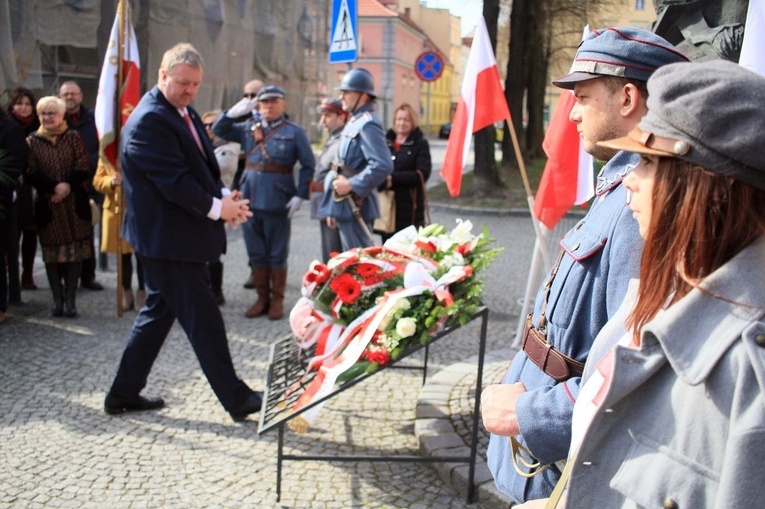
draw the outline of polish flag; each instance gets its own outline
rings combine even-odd
[[[140,99],[140,64],[136,36],[130,20],[128,0],[120,0],[112,30],[100,77],[95,112],[95,117],[99,140],[99,152],[101,160],[115,168],[117,167],[119,137],[119,131]],[[122,83],[119,82],[120,45],[122,49]],[[121,25],[124,31],[120,35]]]
[[[739,64],[748,69],[765,77],[765,57],[763,57],[762,50],[765,46],[765,0],[749,0],[747,16],[740,57]]]
[[[496,122],[510,118],[510,114],[501,84],[498,69],[485,22],[483,16],[476,29],[476,34],[472,44],[463,79],[460,100],[457,106],[440,174],[444,180],[451,196],[455,197],[460,193],[463,169],[467,161],[473,134],[478,131]]]
[[[569,115],[576,101],[574,94],[565,90],[560,98],[543,140],[543,148],[548,157],[533,205],[532,210],[536,218],[551,230],[572,206],[584,204],[594,195],[593,170],[593,157],[584,151],[576,125],[569,120]]]

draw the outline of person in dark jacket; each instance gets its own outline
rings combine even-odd
[[[5,312],[9,301],[20,300],[20,294],[18,268],[18,242],[16,230],[16,207],[15,198],[18,185],[18,180],[27,164],[28,148],[24,138],[24,133],[21,127],[0,110],[0,151],[3,155],[3,166],[5,170],[0,176],[0,324],[5,323]],[[8,275],[12,279],[9,285]]]
[[[24,178],[17,192],[16,210],[19,240],[21,244],[21,288],[29,290],[37,289],[33,276],[34,263],[37,247],[37,231],[34,219],[33,188]],[[25,138],[37,130],[40,125],[36,110],[36,98],[31,91],[20,86],[11,92],[8,110],[9,116],[21,126]],[[26,172],[26,162],[22,170]]]
[[[395,213],[395,231],[399,231],[411,225],[418,226],[425,225],[426,209],[426,192],[425,185],[431,173],[432,165],[429,145],[418,125],[418,114],[410,104],[403,103],[395,110],[393,128],[387,132],[386,139],[393,162],[393,171],[378,188],[378,192],[391,189],[395,192],[396,215]],[[383,242],[394,235],[380,232]]]
[[[94,111],[82,105],[83,96],[80,86],[74,81],[65,81],[59,89],[59,97],[65,101],[66,105],[65,119],[69,127],[78,133],[82,139],[87,152],[90,177],[86,183],[89,198],[93,200],[98,206],[100,213],[104,198],[102,194],[96,191],[92,184],[97,169],[99,154],[99,143]],[[90,290],[103,290],[103,286],[96,280],[96,260],[95,256],[82,262],[81,286]],[[106,255],[104,252],[101,259],[101,268],[106,269]],[[95,240],[95,232],[91,232],[91,239]],[[90,251],[96,252],[94,244]]]

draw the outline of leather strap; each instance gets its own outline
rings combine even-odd
[[[312,192],[322,192],[324,191],[324,187],[323,182],[318,181],[314,181],[312,180],[310,184],[309,190]]]
[[[293,170],[292,167],[273,164],[257,163],[247,163],[245,167],[246,170],[271,173],[292,174]]]
[[[522,347],[528,358],[544,372],[555,380],[560,382],[565,381],[573,377],[582,376],[584,364],[562,353],[556,349],[546,341],[546,334],[535,328],[532,321],[532,314],[528,314],[526,325],[526,330],[523,338]]]

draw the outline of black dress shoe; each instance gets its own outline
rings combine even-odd
[[[98,291],[102,290],[105,288],[100,283],[95,280],[90,280],[92,281],[81,281],[81,287],[84,288],[91,290]]]
[[[255,413],[261,410],[262,404],[262,392],[258,391],[254,391],[248,398],[244,404],[229,412],[232,418],[236,422],[241,422],[245,420],[248,415]]]
[[[107,414],[115,415],[127,412],[162,409],[165,405],[164,401],[160,398],[146,398],[140,395],[135,397],[125,398],[114,396],[107,393],[104,404],[104,409]]]

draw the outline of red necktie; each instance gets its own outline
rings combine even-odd
[[[184,113],[183,117],[199,149],[202,154],[205,155],[205,152],[198,134],[188,113]]]

